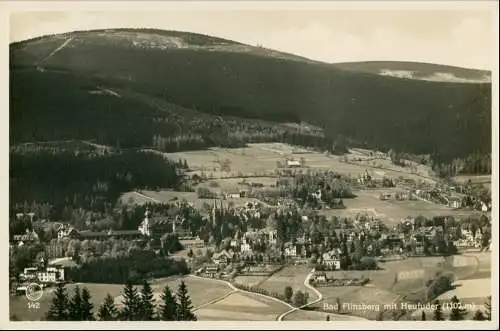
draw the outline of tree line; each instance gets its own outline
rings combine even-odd
[[[114,298],[108,293],[103,302],[99,307],[95,307],[91,301],[92,297],[86,286],[81,291],[78,285],[75,287],[72,295],[68,294],[64,284],[60,283],[56,287],[52,301],[48,311],[44,319],[48,321],[92,321],[96,320],[101,321],[196,321],[197,318],[193,311],[193,307],[186,283],[182,280],[178,286],[177,292],[174,294],[168,285],[165,286],[160,297],[160,304],[157,304],[154,295],[153,290],[149,282],[145,280],[142,284],[142,288],[138,291],[131,281],[125,283],[122,293],[123,298],[121,307],[116,307]],[[94,312],[94,308],[97,308],[97,312]]]
[[[111,210],[121,193],[137,189],[155,189],[159,187],[176,188],[180,185],[182,179],[180,173],[184,166],[178,163],[166,160],[161,156],[151,153],[128,151],[113,154],[92,156],[87,154],[75,154],[70,152],[52,153],[45,151],[31,153],[10,153],[10,184],[11,216],[24,209],[25,204],[39,204],[50,219],[62,219],[68,215],[64,213],[65,208],[83,209],[103,213]]]
[[[453,296],[451,299],[449,304],[451,308],[448,318],[452,321],[457,321],[464,320],[468,313],[467,309],[463,308],[461,302],[457,296]],[[487,320],[491,321],[491,296],[488,296],[486,301],[484,304],[484,311],[478,309],[474,313],[472,320],[483,321]],[[443,304],[438,300],[433,301],[434,307],[432,316],[432,320],[437,321],[444,321],[445,319],[443,312]],[[423,321],[427,320],[426,312],[422,310],[421,319]]]
[[[142,282],[144,279],[164,277],[175,275],[181,275],[189,273],[189,268],[184,260],[176,260],[158,256],[154,252],[145,250],[135,250],[124,256],[103,258],[104,259],[96,259],[83,264],[76,268],[70,268],[67,272],[67,278],[75,282],[102,283],[123,283],[127,280],[135,284]]]

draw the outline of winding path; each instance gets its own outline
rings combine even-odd
[[[306,277],[304,281],[304,286],[313,291],[318,297],[317,299],[311,302],[306,304],[299,307],[294,307],[290,310],[278,316],[277,320],[279,321],[283,321],[283,318],[288,315],[295,311],[311,305],[313,305],[323,300],[323,296],[320,291],[319,291],[315,288],[309,284],[310,279],[313,275],[315,270],[313,268],[311,271]]]
[[[278,302],[290,308],[291,309],[281,314],[277,317],[277,321],[283,321],[283,318],[293,312],[301,309],[315,304],[323,300],[323,296],[320,291],[315,288],[309,284],[310,279],[313,275],[315,270],[313,268],[310,273],[306,277],[304,281],[304,285],[309,289],[315,293],[318,297],[317,299],[302,306],[296,307],[286,302],[271,296],[244,290],[236,288],[233,284],[227,281],[223,280],[203,277],[190,274],[188,276],[193,278],[212,281],[216,282],[223,283],[230,287],[232,291],[226,294],[207,303],[200,305],[194,309],[197,310],[214,303],[221,301],[231,295],[238,292],[254,295],[260,296],[273,301]],[[338,315],[333,313],[329,315]]]
[[[244,290],[236,288],[234,285],[227,281],[223,280],[210,278],[202,277],[190,274],[189,277],[205,280],[220,282],[225,284],[231,288],[233,292],[230,292],[212,301],[216,302],[219,301],[228,296],[231,294],[239,292],[246,293],[263,297],[283,304],[287,306],[292,309],[292,308],[296,308],[290,304],[276,298],[262,294]],[[197,308],[198,309],[202,308],[201,307],[201,306]],[[207,305],[209,304],[205,304],[203,306]]]

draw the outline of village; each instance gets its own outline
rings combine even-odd
[[[313,264],[317,270],[339,270],[376,268],[376,261],[390,255],[397,255],[404,259],[413,256],[456,253],[457,249],[472,248],[488,249],[489,241],[482,227],[471,229],[470,223],[451,217],[437,217],[431,220],[416,216],[401,219],[400,223],[388,229],[383,219],[360,213],[354,218],[339,219],[335,217],[328,219],[316,211],[332,207],[321,198],[329,192],[316,188],[304,200],[311,202],[316,210],[306,209],[299,199],[288,197],[274,199],[275,205],[274,212],[270,212],[267,203],[249,202],[235,208],[233,201],[244,197],[261,196],[255,190],[221,194],[215,198],[204,222],[214,224],[225,217],[237,218],[238,226],[243,225],[229,237],[222,238],[218,244],[210,243],[193,234],[193,229],[185,229],[183,225],[185,221],[180,215],[169,217],[158,215],[153,217],[147,206],[144,217],[137,230],[114,230],[102,231],[78,230],[67,223],[57,223],[57,240],[103,241],[112,239],[139,242],[156,242],[156,252],[164,243],[163,237],[171,233],[177,237],[184,250],[205,250],[211,261],[197,269],[197,273],[210,277],[229,277],[245,273],[245,266],[252,266],[251,273],[271,272],[267,265],[289,263]],[[484,213],[491,209],[491,203],[476,202],[476,198],[464,194],[461,201],[449,192],[457,192],[455,187],[446,189],[420,185],[409,179],[393,178],[373,179],[365,169],[365,173],[347,181],[361,189],[369,190],[378,187],[401,187],[396,193],[381,193],[380,200],[406,200],[423,199],[437,203],[444,203],[455,209],[475,207]],[[51,265],[44,270],[26,268],[20,279],[33,279],[34,275],[44,284],[64,279],[64,273]],[[36,221],[32,223],[32,230],[14,240],[13,245],[35,244],[38,240],[37,232],[33,229],[42,226],[46,227],[53,223]],[[301,225],[291,233],[267,225],[278,219],[284,219],[296,217]],[[62,250],[52,247],[47,254],[53,260],[64,258]],[[287,160],[285,168],[292,169],[304,166],[304,158],[300,162]],[[33,221],[34,214],[17,214],[18,218],[28,217]],[[309,228],[318,227],[319,222],[323,224],[321,231]],[[458,190],[465,192],[471,188],[465,187]],[[332,224],[326,230],[324,224]],[[252,187],[262,187],[253,183]],[[183,203],[191,208],[189,202]],[[179,206],[179,201],[174,203]]]
[[[268,278],[290,268],[300,267],[311,271],[308,283],[317,289],[367,286],[371,283],[370,272],[384,269],[387,261],[404,261],[428,257],[453,256],[469,249],[488,252],[491,241],[491,202],[484,202],[472,195],[470,185],[448,187],[442,184],[434,185],[402,177],[372,177],[366,169],[354,176],[327,170],[306,169],[306,159],[302,156],[301,161],[287,160],[276,169],[279,174],[274,183],[266,185],[243,178],[239,183],[240,190],[229,185],[221,187],[211,184],[215,181],[195,173],[184,177],[199,185],[194,200],[171,198],[167,201],[159,201],[150,191],[137,191],[130,194],[142,199],[141,203],[123,203],[137,215],[143,214],[136,229],[119,229],[111,227],[107,230],[95,231],[90,228],[76,228],[70,221],[56,222],[40,219],[32,212],[16,214],[17,221],[28,223],[24,234],[11,236],[11,253],[20,247],[39,247],[30,265],[25,266],[19,274],[11,276],[12,293],[22,294],[30,284],[36,283],[43,287],[50,287],[58,283],[71,283],[80,265],[117,256],[127,256],[134,251],[149,252],[158,259],[167,258],[185,262],[191,274],[202,278],[226,281],[239,288],[284,300],[283,288],[263,289],[257,280]],[[427,204],[443,205],[453,211],[461,210],[463,214],[444,214],[425,217],[418,213],[394,220],[366,209],[350,209],[348,205],[364,192],[370,192],[379,189],[389,189],[373,197],[373,201],[423,201]]]

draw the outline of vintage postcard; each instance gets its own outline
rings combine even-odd
[[[498,4],[492,1],[400,2],[198,2],[66,2],[36,3],[2,2],[5,70],[6,129],[9,179],[5,183],[3,297],[6,328],[79,328],[84,324],[89,328],[230,328],[327,329],[428,328],[498,329],[498,40]]]

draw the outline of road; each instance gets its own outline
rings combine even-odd
[[[227,286],[231,288],[230,292],[225,294],[220,297],[199,306],[194,309],[195,311],[200,309],[211,304],[218,302],[237,292],[246,293],[263,297],[267,299],[275,301],[280,303],[290,308],[291,309],[281,314],[277,317],[277,321],[283,321],[283,318],[293,312],[301,309],[308,306],[313,305],[323,300],[323,296],[320,291],[315,288],[309,284],[310,279],[314,273],[314,268],[306,277],[304,281],[304,285],[309,289],[315,293],[318,297],[317,299],[304,305],[300,307],[296,307],[286,302],[271,296],[244,290],[236,288],[233,284],[227,281],[218,279],[208,278],[198,276],[194,275],[187,275],[193,278],[212,281],[226,284]],[[338,314],[332,313],[330,315],[334,316]]]
[[[290,310],[278,316],[277,320],[279,321],[283,321],[283,318],[288,315],[295,311],[311,305],[313,305],[323,300],[323,295],[317,289],[310,285],[310,279],[313,275],[315,270],[314,271],[314,267],[309,274],[306,277],[304,281],[304,286],[305,286],[316,294],[318,297],[317,299],[311,302],[306,304],[299,307],[294,307]]]
[[[189,277],[206,280],[214,281],[223,283],[230,287],[233,291],[220,297],[212,301],[216,302],[219,301],[228,296],[231,294],[239,292],[244,293],[248,293],[248,294],[260,296],[283,304],[287,306],[292,309],[293,308],[295,308],[290,304],[276,298],[262,294],[244,290],[236,288],[234,285],[227,281],[218,279],[208,278],[198,276],[194,275],[188,275]],[[205,304],[201,306],[204,306],[208,305],[209,304]],[[200,307],[196,309],[200,309],[201,305]]]

